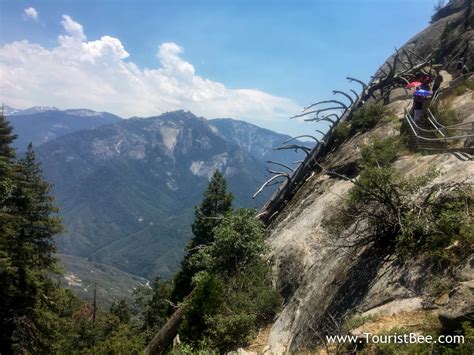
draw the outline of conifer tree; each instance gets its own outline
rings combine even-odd
[[[227,184],[225,178],[221,172],[216,170],[206,190],[203,195],[204,199],[195,209],[195,219],[192,226],[193,237],[190,242],[187,249],[187,253],[181,265],[181,269],[177,274],[174,281],[174,287],[172,299],[176,301],[181,301],[192,289],[191,281],[193,276],[199,271],[191,262],[191,258],[199,248],[201,246],[208,245],[214,241],[214,229],[222,222],[223,218],[232,208],[233,195],[227,191]]]
[[[192,231],[194,236],[191,240],[189,248],[191,250],[201,245],[207,245],[213,241],[213,229],[218,225],[219,225],[224,215],[230,211],[232,207],[232,202],[233,198],[232,194],[226,191],[227,185],[225,178],[220,171],[216,170],[209,184],[207,189],[204,193],[204,198],[200,205],[197,206],[195,210],[195,219],[192,225]]]
[[[11,145],[14,138],[11,132],[11,128],[3,114],[0,119],[0,264],[0,353],[5,354],[13,352],[35,352],[48,349],[50,335],[41,313],[51,291],[56,289],[52,286],[49,273],[54,272],[56,264],[54,256],[55,248],[53,237],[62,231],[60,220],[51,215],[58,212],[49,193],[51,187],[43,178],[39,166],[36,162],[32,146],[29,146],[25,158],[14,162],[15,153]]]
[[[39,164],[36,161],[35,155],[31,142],[27,149],[25,157],[19,161],[21,176],[21,191],[25,197],[22,214],[25,226],[23,232],[24,241],[31,243],[33,253],[30,259],[31,266],[39,270],[53,271],[56,263],[54,256],[56,249],[53,238],[57,234],[61,233],[63,229],[60,218],[54,215],[58,212],[58,208],[54,204],[54,198],[50,194],[51,185],[44,180]]]
[[[16,291],[15,284],[16,265],[12,257],[11,251],[15,234],[15,229],[14,203],[13,194],[17,184],[15,177],[15,163],[14,165],[15,152],[10,145],[16,137],[12,133],[12,129],[2,112],[0,115],[0,353],[7,353],[11,352],[11,347],[10,338],[13,331],[13,315],[11,311],[12,294]]]

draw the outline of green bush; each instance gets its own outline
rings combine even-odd
[[[442,267],[458,264],[464,257],[473,251],[474,241],[474,223],[470,211],[474,201],[474,196],[470,187],[461,187],[451,191],[441,191],[436,194],[426,203],[429,210],[424,212],[420,215],[415,211],[408,213],[404,216],[404,222],[407,226],[399,236],[397,240],[397,248],[399,253],[403,255],[412,255],[422,253],[433,258]]]
[[[271,322],[281,306],[281,298],[277,291],[272,287],[271,278],[271,268],[258,259],[225,282],[227,290],[224,299],[223,305],[220,312],[208,319],[208,326],[209,340],[213,347],[217,348],[221,353],[248,345],[248,344],[259,328]]]
[[[440,173],[434,169],[418,177],[405,177],[395,172],[391,164],[398,155],[399,143],[395,139],[374,142],[362,151],[361,172],[350,191],[343,208],[323,221],[329,234],[336,237],[354,240],[354,236],[358,236],[357,244],[374,243],[395,250],[402,260],[420,254],[430,257],[442,267],[454,266],[466,255],[472,252],[474,244],[474,224],[471,211],[474,197],[471,187],[466,184],[446,183],[430,184]]]
[[[226,353],[230,350],[234,350],[240,347],[246,346],[251,341],[252,337],[256,331],[256,319],[255,315],[244,312],[232,313],[229,314],[221,313],[209,319],[210,331],[210,338],[213,339],[214,346],[222,353]]]
[[[367,167],[376,166],[381,167],[388,166],[392,163],[399,157],[402,147],[399,137],[389,137],[391,138],[380,139],[376,139],[370,144],[364,147],[361,151],[361,160],[359,163],[359,165],[362,169]]]
[[[353,112],[351,123],[351,134],[358,132],[365,132],[376,126],[377,123],[387,114],[387,110],[384,106],[380,104],[376,104],[366,103]]]
[[[281,304],[281,298],[277,291],[272,287],[271,268],[262,260],[262,255],[266,250],[264,238],[263,225],[255,219],[255,212],[251,210],[241,209],[228,214],[214,231],[214,240],[211,244],[201,247],[189,261],[199,267],[202,271],[192,279],[196,287],[191,299],[182,324],[180,333],[183,340],[195,349],[200,349],[204,340],[210,349],[217,349],[222,353],[248,344],[252,337],[258,329],[273,319]]]
[[[96,354],[142,354],[145,344],[143,340],[130,326],[122,324],[120,326],[101,341],[99,342],[88,351],[85,353]]]
[[[350,133],[350,124],[347,122],[341,122],[334,128],[333,135],[334,139],[339,143],[344,141],[349,137]]]
[[[233,213],[228,215],[221,224],[220,226],[215,229],[215,240],[209,248],[209,253],[213,261],[212,267],[216,273],[231,275],[260,257],[267,249],[264,242],[263,224],[255,218],[255,211],[246,209],[240,209]]]
[[[179,333],[184,341],[195,347],[199,346],[199,342],[208,334],[208,319],[221,312],[224,299],[224,284],[220,278],[216,275],[205,271],[202,271],[193,277],[193,282],[195,289],[187,307],[183,320],[181,324]]]
[[[453,92],[455,96],[459,96],[465,93],[469,90],[474,90],[474,79],[470,79],[455,88],[454,88]]]
[[[438,122],[445,126],[448,126],[453,125],[459,123],[459,121],[455,110],[454,109],[444,108],[436,108],[432,110],[433,114]]]
[[[255,315],[255,319],[258,326],[261,326],[273,319],[281,304],[281,298],[276,290],[272,287],[271,272],[271,268],[260,260],[256,260],[250,265],[243,269],[241,273],[228,280],[227,284],[230,291],[227,297],[227,303],[229,308],[237,311],[242,310]]]

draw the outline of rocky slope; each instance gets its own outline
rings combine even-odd
[[[441,320],[444,326],[466,319],[474,313],[474,256],[463,261],[449,279],[450,288],[435,299],[432,290],[433,281],[445,281],[446,275],[434,274],[429,263],[422,257],[405,262],[392,255],[381,254],[370,248],[340,247],[330,240],[326,231],[322,226],[323,219],[336,211],[352,186],[352,182],[322,173],[313,173],[271,223],[268,228],[269,234],[270,258],[275,274],[275,283],[284,298],[284,308],[272,326],[268,336],[265,352],[278,353],[308,350],[312,351],[321,345],[320,329],[329,324],[332,318],[345,318],[356,315],[385,317],[385,324],[366,324],[357,329],[353,329],[353,333],[373,330],[384,331],[403,326],[407,319],[418,319],[413,324],[420,327],[425,316],[433,315]],[[446,9],[435,16],[432,25],[409,41],[405,47],[422,52],[429,48],[437,48],[440,53],[449,54],[449,60],[464,58],[465,63],[472,63],[472,46],[467,48],[459,57],[459,48],[473,41],[471,1],[451,1]],[[399,135],[404,110],[411,102],[402,95],[393,95],[389,105],[397,118],[381,122],[369,132],[352,137],[336,150],[328,155],[322,163],[329,169],[353,174],[362,148],[373,139]],[[405,176],[419,176],[433,167],[441,169],[444,173],[433,182],[474,182],[474,161],[449,153],[431,155],[405,154],[394,163],[395,170]],[[444,104],[456,112],[458,119],[465,122],[472,118],[473,90],[467,89],[447,99]],[[446,72],[444,86],[449,85],[450,76]],[[446,69],[451,70],[451,64],[446,62]],[[450,25],[450,32],[444,31]],[[446,36],[452,38],[446,42]]]

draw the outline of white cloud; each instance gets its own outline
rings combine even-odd
[[[31,19],[35,21],[38,21],[38,13],[36,9],[32,7],[31,7],[24,9],[24,13],[27,19]]]
[[[83,26],[77,22],[74,21],[71,17],[67,15],[62,15],[63,19],[61,23],[67,35],[59,36],[58,41],[62,46],[73,43],[81,43],[86,40],[86,36],[84,35]]]
[[[229,89],[224,84],[198,76],[193,65],[182,58],[183,48],[174,43],[164,43],[159,46],[157,68],[141,68],[127,59],[129,55],[118,38],[104,36],[97,40],[87,41],[82,25],[74,21],[70,16],[64,15],[62,22],[65,34],[58,36],[58,46],[49,49],[28,41],[16,41],[0,47],[0,99],[12,106],[25,107],[35,105],[47,105],[69,108],[85,107],[101,111],[109,111],[125,117],[136,115],[141,116],[148,116],[179,109],[189,110],[205,117],[229,117],[243,119],[260,124],[264,121],[280,121],[287,118],[300,110],[300,106],[290,99],[275,96],[256,89]]]

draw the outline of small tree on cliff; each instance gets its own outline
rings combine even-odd
[[[181,265],[181,269],[177,274],[174,281],[175,284],[172,298],[176,301],[182,300],[192,289],[191,282],[192,278],[199,270],[191,262],[191,258],[197,251],[202,246],[208,245],[214,241],[214,229],[219,225],[226,214],[231,211],[233,197],[231,193],[227,192],[227,183],[222,173],[216,170],[204,194],[204,199],[195,209],[195,219],[192,225],[193,236],[187,248],[187,253]]]
[[[224,215],[231,210],[233,197],[231,193],[227,192],[227,184],[223,174],[216,170],[209,184],[207,189],[204,193],[204,198],[200,205],[197,206],[195,212],[195,219],[192,225],[192,231],[194,236],[191,241],[189,248],[191,250],[201,245],[206,245],[210,243],[214,240],[214,228],[219,225]]]

